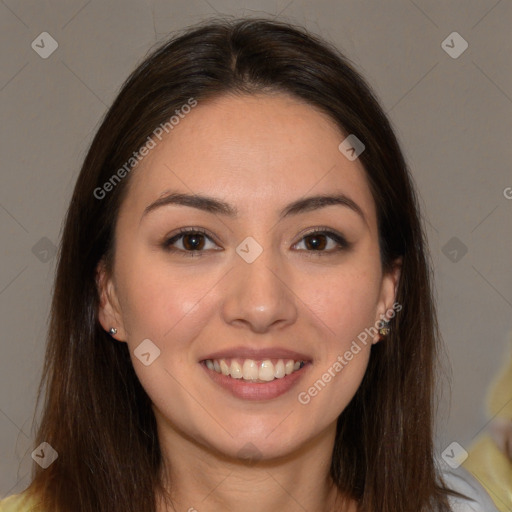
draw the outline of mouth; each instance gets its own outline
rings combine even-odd
[[[312,365],[312,360],[305,355],[289,351],[281,351],[275,350],[271,353],[264,354],[260,351],[243,350],[213,354],[199,362],[210,379],[221,388],[237,398],[248,400],[269,400],[280,396],[290,391],[305,374]],[[233,356],[235,352],[238,357]]]
[[[237,358],[222,358],[218,359],[207,359],[202,362],[208,369],[217,373],[233,379],[239,379],[247,382],[258,383],[265,383],[270,382],[276,379],[281,379],[298,371],[304,367],[308,361],[289,359],[265,359],[261,360]]]

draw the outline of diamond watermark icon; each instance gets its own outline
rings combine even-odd
[[[442,452],[442,457],[445,462],[453,469],[457,469],[468,457],[468,452],[458,443],[454,441]]]
[[[258,448],[252,443],[248,442],[238,451],[237,455],[239,458],[244,460],[247,465],[251,466],[255,464],[262,458],[262,454]]]
[[[454,263],[456,263],[462,259],[468,251],[467,247],[461,240],[456,237],[452,237],[442,248],[442,252],[448,259]]]
[[[365,145],[355,134],[351,134],[341,142],[338,147],[339,150],[348,160],[353,161],[357,159],[361,153],[365,150]]]
[[[134,355],[146,366],[150,365],[159,357],[161,352],[159,348],[149,339],[145,339],[134,349]]]
[[[43,442],[33,451],[31,455],[32,459],[44,469],[46,469],[58,458],[58,454],[49,443]]]
[[[32,41],[31,46],[32,48],[41,58],[46,59],[50,57],[58,47],[57,41],[47,32],[42,32]]]
[[[454,31],[441,43],[441,47],[451,58],[456,59],[460,57],[464,53],[468,47],[468,43],[459,33]]]
[[[237,246],[236,251],[247,263],[251,263],[255,261],[259,257],[263,251],[263,249],[254,238],[250,236],[246,238]]]
[[[32,248],[32,252],[41,262],[45,263],[51,260],[55,256],[57,249],[53,243],[46,237],[42,237]]]

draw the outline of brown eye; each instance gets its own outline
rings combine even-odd
[[[317,234],[313,235],[309,235],[303,239],[307,240],[306,241],[306,246],[308,249],[321,250],[325,249],[325,248],[327,244],[326,240],[326,236],[323,234]]]
[[[351,246],[344,238],[344,237],[335,232],[324,230],[319,230],[308,233],[304,236],[300,242],[304,241],[307,252],[317,252],[321,254],[324,253],[329,254],[343,249],[347,249]]]
[[[182,243],[186,250],[201,250],[204,246],[204,235],[199,233],[194,234],[188,234],[182,235]]]
[[[197,228],[182,228],[178,234],[168,239],[162,244],[164,249],[170,252],[180,252],[187,256],[201,256],[207,249],[205,247],[209,241],[216,245],[210,236],[208,236],[204,230]]]

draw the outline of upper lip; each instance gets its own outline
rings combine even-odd
[[[220,350],[201,358],[200,361],[219,359],[238,358],[258,360],[271,359],[291,359],[297,361],[311,361],[312,359],[309,355],[281,347],[269,348],[232,347],[234,348],[231,348]]]

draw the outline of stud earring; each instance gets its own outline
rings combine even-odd
[[[109,331],[110,336],[111,335],[115,335],[117,333],[117,329],[113,327],[111,327]]]
[[[390,332],[389,323],[388,321],[383,321],[384,325],[379,330],[379,334],[383,336],[387,336]]]

